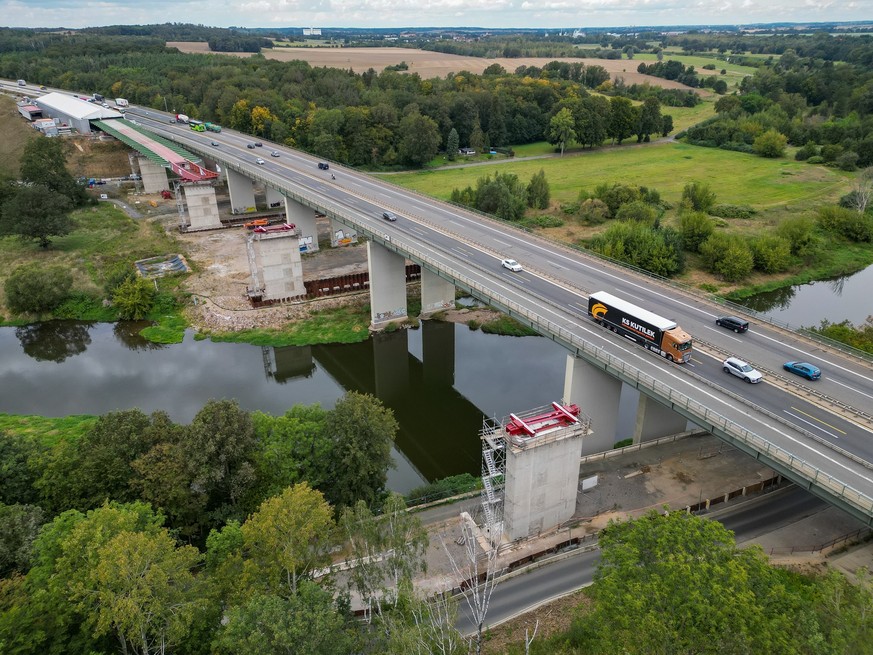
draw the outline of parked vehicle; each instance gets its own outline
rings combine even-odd
[[[723,316],[717,318],[715,322],[718,325],[732,330],[736,333],[745,333],[749,328],[749,322],[741,318],[734,316]]]
[[[692,356],[692,338],[673,320],[667,319],[608,293],[600,291],[589,295],[588,313],[594,320],[623,336],[638,343],[673,362],[682,363],[689,361]]]
[[[723,370],[727,373],[737,376],[749,383],[755,384],[761,382],[763,375],[746,362],[738,358],[730,357],[723,361]]]
[[[806,362],[794,361],[790,361],[783,364],[783,369],[791,373],[804,377],[811,381],[821,379],[821,370],[816,366]]]
[[[128,107],[129,103],[127,99],[121,98],[115,98],[115,103],[117,107]]]
[[[511,271],[516,272],[521,272],[523,269],[521,265],[517,261],[513,259],[503,259],[501,262],[501,266]]]

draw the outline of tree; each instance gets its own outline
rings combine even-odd
[[[116,289],[113,295],[113,304],[117,308],[119,317],[123,320],[141,320],[146,317],[153,307],[156,295],[156,291],[152,282],[141,277],[137,277],[123,281]]]
[[[33,505],[21,505],[17,504],[7,505],[0,502],[0,579],[10,577],[12,573],[24,574],[29,570],[31,563],[33,544],[43,523],[44,514],[41,508]]]
[[[817,238],[815,232],[815,223],[812,218],[805,216],[794,216],[784,220],[776,227],[776,234],[783,237],[789,242],[792,254],[803,257],[812,253],[817,242]]]
[[[477,180],[477,187],[475,193],[475,207],[481,211],[493,214],[502,219],[510,221],[519,220],[524,214],[528,199],[527,190],[515,173],[497,173],[492,179],[490,175]]]
[[[715,228],[714,222],[705,212],[697,211],[685,211],[680,213],[679,221],[684,247],[691,252],[698,252],[701,244],[712,234]]]
[[[640,108],[636,131],[638,142],[644,141],[648,141],[651,134],[656,134],[661,131],[663,119],[661,114],[660,103],[656,97],[647,97]]]
[[[776,235],[765,235],[757,237],[751,241],[751,245],[755,268],[765,273],[777,273],[786,271],[791,263],[791,248],[787,239]]]
[[[533,175],[527,189],[527,203],[529,207],[537,209],[548,209],[550,198],[550,189],[544,172],[541,168],[539,172]]]
[[[688,204],[694,211],[701,212],[708,212],[715,205],[716,199],[716,193],[704,182],[694,181],[685,184],[682,194],[682,202]]]
[[[672,132],[674,128],[673,123],[673,119],[671,115],[662,115],[662,120],[660,128],[661,135],[664,137],[668,136]]]
[[[330,413],[325,424],[325,434],[333,442],[333,452],[329,469],[330,473],[326,496],[334,507],[351,506],[360,499],[372,506],[383,490],[387,479],[387,469],[392,465],[391,450],[398,427],[391,410],[385,408],[379,400],[369,395],[347,392]]]
[[[441,140],[437,123],[430,117],[422,115],[416,111],[408,114],[402,118],[398,131],[398,151],[402,161],[413,166],[420,167],[435,157],[438,152]]]
[[[608,136],[612,138],[619,146],[623,140],[634,134],[638,119],[637,120],[638,111],[634,106],[629,98],[617,96],[610,99],[610,110],[608,128]]]
[[[701,244],[699,250],[709,270],[719,275],[727,282],[737,282],[743,280],[751,274],[754,266],[754,257],[747,241],[739,235],[730,235],[723,233],[714,233]]]
[[[72,222],[69,213],[73,205],[69,198],[44,186],[36,185],[20,188],[3,207],[0,216],[0,235],[17,235],[23,240],[36,240],[43,249],[47,249],[51,242],[51,237],[67,235],[72,229]]]
[[[607,137],[610,112],[610,103],[603,95],[589,96],[581,98],[574,112],[576,141],[589,147],[600,146]],[[591,66],[585,69],[590,70]]]
[[[424,558],[429,541],[427,533],[418,517],[408,512],[402,496],[392,492],[386,501],[381,514],[375,516],[363,501],[358,501],[353,508],[344,508],[340,522],[351,545],[351,557],[355,562],[348,580],[371,610],[375,604],[381,614],[383,598],[395,607],[399,601],[402,587],[411,585],[415,573],[427,569]]]
[[[569,108],[564,107],[553,116],[550,121],[547,136],[549,143],[560,146],[561,156],[563,156],[566,145],[571,142],[576,138],[574,127],[575,123],[573,116]]]
[[[28,140],[20,159],[20,178],[31,186],[23,188],[38,188],[66,198],[70,207],[81,206],[87,201],[87,195],[83,187],[79,185],[66,168],[66,143],[63,139],[41,138]]]
[[[334,655],[340,653],[361,652],[354,623],[344,616],[335,608],[332,595],[311,582],[302,580],[297,594],[289,598],[284,598],[273,595],[259,595],[252,598],[243,605],[228,611],[226,624],[222,627],[214,641],[212,652],[216,655],[286,655],[293,653],[312,655]]]
[[[849,195],[849,206],[854,209],[860,214],[864,214],[873,196],[873,167],[867,167],[858,173],[854,181],[852,189]]]
[[[787,142],[787,137],[776,130],[772,128],[755,138],[753,145],[754,151],[760,156],[768,158],[777,158],[783,156]]]
[[[459,135],[457,130],[453,126],[448,136],[446,142],[446,148],[447,156],[450,161],[454,161],[456,159],[459,149]]]
[[[335,526],[331,509],[320,492],[311,489],[305,482],[285,489],[281,495],[265,500],[256,512],[250,516],[242,526],[245,553],[244,574],[250,588],[258,589],[287,598],[294,596],[298,591],[299,580],[311,575],[314,570],[329,563],[329,550],[333,543]]]
[[[583,651],[610,654],[718,652],[722,653],[759,652],[786,654],[794,651],[794,625],[805,626],[796,632],[803,634],[810,612],[793,602],[759,547],[737,549],[731,533],[718,523],[678,512],[661,515],[651,512],[641,518],[620,523],[611,522],[600,536],[602,556],[592,589],[593,609],[584,621],[588,639],[582,646]],[[789,606],[801,613],[788,612]]]
[[[53,310],[68,298],[72,284],[72,276],[68,269],[58,266],[46,266],[36,263],[31,263],[16,268],[9,276],[4,284],[4,290],[9,308],[15,312],[39,314]]]
[[[13,435],[0,431],[0,502],[8,505],[21,504],[35,504],[39,497],[35,484],[38,474],[39,460],[42,456],[44,449],[36,437],[29,435]]]

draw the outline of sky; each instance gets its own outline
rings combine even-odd
[[[0,25],[10,27],[63,27],[74,28],[123,24],[191,23],[217,27],[364,27],[368,28],[447,27],[541,28],[568,29],[589,27],[723,24],[728,25],[779,22],[873,21],[873,0],[0,0]]]

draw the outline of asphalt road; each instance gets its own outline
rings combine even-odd
[[[580,253],[569,250],[469,212],[399,188],[372,177],[332,164],[329,172],[317,169],[317,158],[266,142],[262,148],[245,148],[254,139],[226,130],[219,134],[194,133],[186,125],[172,124],[159,112],[130,108],[127,116],[224,166],[237,167],[241,172],[302,195],[315,206],[326,208],[402,252],[420,254],[509,302],[516,303],[648,375],[790,453],[804,466],[816,467],[851,488],[873,499],[873,477],[869,468],[827,447],[831,443],[873,463],[873,431],[868,423],[835,410],[836,404],[810,395],[804,388],[814,389],[845,406],[873,414],[873,370],[868,362],[842,356],[785,330],[754,322],[749,333],[738,335],[714,325],[715,317],[728,312],[704,299]],[[587,316],[587,293],[604,289],[677,322],[696,339],[695,354],[691,363],[678,367],[597,326]],[[765,382],[752,386],[722,372],[721,361],[727,354],[743,357],[765,373]],[[786,360],[807,360],[823,368],[823,379],[813,383],[777,375]],[[526,269],[515,274],[498,266],[503,257],[516,258]],[[394,211],[401,218],[391,224],[380,218],[384,208]],[[273,149],[281,152],[278,158],[268,156]]]

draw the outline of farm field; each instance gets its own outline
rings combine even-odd
[[[407,72],[419,74],[423,78],[444,77],[449,74],[464,71],[480,74],[490,65],[497,63],[510,73],[521,66],[543,66],[552,61],[582,62],[588,65],[599,65],[606,69],[613,78],[621,77],[629,84],[648,82],[653,85],[668,88],[689,89],[685,85],[655,77],[641,74],[636,71],[637,64],[628,60],[587,59],[565,58],[499,58],[489,59],[446,54],[416,49],[394,48],[302,48],[284,47],[274,51],[262,50],[263,57],[282,61],[303,60],[315,67],[332,67],[352,70],[360,74],[371,68],[380,73],[385,67],[405,62],[409,67]],[[174,47],[182,52],[204,54],[211,52],[207,42],[167,42],[167,47]],[[218,53],[232,56],[249,57],[253,53]]]
[[[396,184],[447,200],[453,189],[474,185],[478,178],[494,173],[516,173],[525,184],[540,168],[544,170],[551,189],[552,203],[567,203],[575,201],[581,189],[592,191],[598,184],[618,182],[645,186],[658,190],[665,201],[678,205],[685,183],[696,180],[707,182],[717,194],[719,203],[749,205],[761,209],[797,204],[812,207],[836,200],[848,191],[850,175],[836,170],[783,159],[767,159],[742,153],[693,146],[677,142],[641,145],[631,144],[560,157],[490,164],[415,173],[402,173],[385,177]]]

